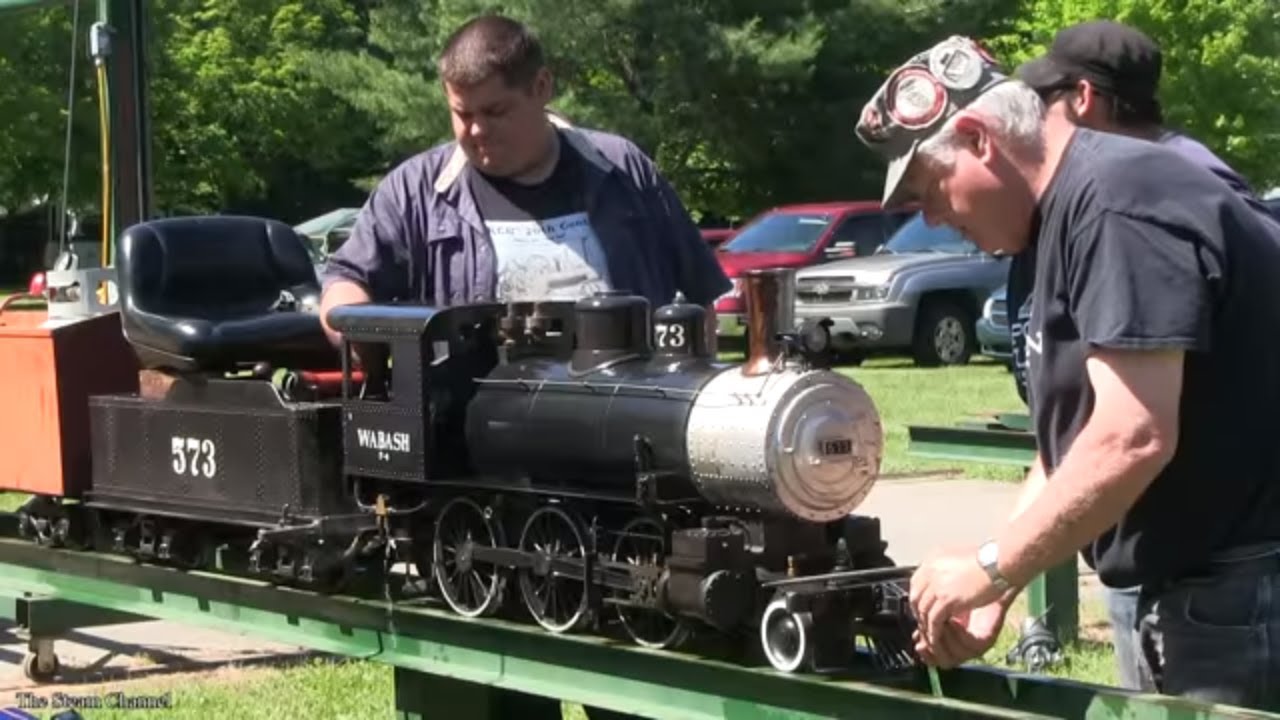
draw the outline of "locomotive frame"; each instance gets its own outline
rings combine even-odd
[[[785,313],[787,272],[758,271],[747,278],[752,350],[741,367],[717,362],[707,353],[702,308],[678,300],[651,313],[646,302],[619,292],[574,302],[463,305],[447,308],[367,304],[334,309],[328,320],[344,339],[335,352],[313,312],[319,292],[299,239],[283,224],[257,218],[183,218],[140,223],[123,233],[118,241],[121,351],[138,359],[137,389],[85,392],[93,477],[60,483],[83,492],[39,493],[19,512],[23,532],[39,543],[124,552],[147,562],[239,572],[330,593],[371,585],[398,599],[434,594],[459,615],[476,618],[524,611],[548,632],[604,631],[609,618],[638,645],[677,648],[693,634],[745,637],[775,668],[788,672],[866,662],[889,669],[914,665],[903,582],[909,572],[886,557],[877,520],[849,514],[869,489],[879,462],[878,416],[872,438],[823,431],[848,425],[861,388],[826,371],[827,322],[793,331]],[[710,417],[757,412],[775,435],[783,426],[812,447],[799,469],[777,466],[778,453],[762,455],[760,468],[741,468],[718,436],[689,420],[700,406]],[[577,415],[595,413],[600,432],[594,441],[531,435],[518,421],[536,409],[547,428],[595,428]],[[715,380],[758,390],[730,392],[738,406],[705,410]],[[393,587],[391,567],[404,560],[417,568],[419,580]],[[738,432],[754,432],[753,417],[739,421]],[[844,495],[804,480],[811,473]]]

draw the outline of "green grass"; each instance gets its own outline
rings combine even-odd
[[[1027,412],[1017,393],[1013,377],[1003,365],[981,356],[966,366],[939,368],[918,368],[905,358],[889,358],[870,360],[860,367],[840,369],[865,388],[877,406],[885,433],[885,449],[881,472],[888,474],[957,471],[969,477],[1004,480],[1021,480],[1024,474],[1020,469],[1006,466],[921,459],[907,455],[908,438],[907,429],[910,425],[951,426],[970,416],[1000,412]]]
[[[79,713],[87,720],[138,720],[142,718],[163,718],[167,720],[205,720],[209,718],[330,718],[336,720],[383,719],[394,715],[393,671],[390,666],[372,662],[314,660],[296,666],[284,668],[250,669],[227,668],[196,676],[185,674],[156,679],[100,685],[61,686],[57,691],[80,701]],[[106,706],[117,691],[134,700],[157,698],[167,695],[170,705],[162,709],[134,709],[88,708],[81,699],[89,699]],[[37,689],[32,694],[53,701],[54,696],[51,691]],[[57,709],[33,713],[43,720],[57,713]]]

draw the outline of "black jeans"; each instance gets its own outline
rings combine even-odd
[[[1159,692],[1191,699],[1270,711],[1280,711],[1280,548],[1273,547],[1249,557],[1216,563],[1208,573],[1141,590],[1135,616],[1141,674],[1149,676]]]

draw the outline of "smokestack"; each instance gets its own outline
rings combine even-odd
[[[772,268],[748,271],[743,276],[747,319],[748,345],[747,357],[741,370],[745,376],[757,376],[769,373],[781,349],[781,342],[776,339],[778,333],[791,331],[794,327],[795,281],[795,270],[788,268]]]

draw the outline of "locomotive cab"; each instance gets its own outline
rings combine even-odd
[[[100,513],[100,524],[115,549],[171,559],[202,544],[186,535],[200,521],[225,522],[229,517],[247,529],[301,523],[344,510],[341,468],[341,406],[337,403],[289,401],[272,378],[296,370],[336,370],[339,358],[312,309],[321,291],[302,241],[291,228],[275,220],[246,217],[185,217],[144,222],[126,229],[117,242],[121,327],[141,366],[139,392],[91,396],[89,403],[94,479],[85,505]]]

